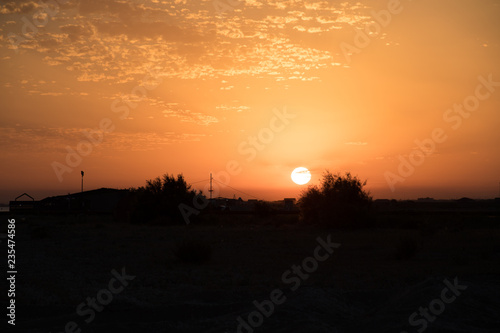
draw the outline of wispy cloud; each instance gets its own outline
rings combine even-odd
[[[53,127],[31,128],[17,126],[15,127],[4,127],[0,128],[0,140],[3,142],[4,150],[18,153],[35,151],[44,152],[66,152],[66,146],[74,147],[80,142],[88,139],[83,132],[90,129],[85,128],[63,128]],[[146,132],[114,132],[105,134],[106,138],[99,145],[100,149],[109,149],[121,151],[149,151],[159,149],[164,146],[174,144],[186,142],[200,141],[206,134],[183,133],[173,132]]]

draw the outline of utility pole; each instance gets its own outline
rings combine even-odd
[[[212,185],[212,178],[213,180],[212,175],[212,173],[210,173],[210,191],[209,189],[210,195],[210,200],[212,200],[212,194],[213,190]]]
[[[81,171],[81,178],[82,176],[81,185],[81,192],[83,192],[83,183],[84,171]]]

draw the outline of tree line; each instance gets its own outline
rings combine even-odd
[[[371,209],[372,197],[365,189],[366,181],[362,181],[348,172],[344,174],[338,173],[334,174],[326,170],[319,185],[310,186],[302,192],[297,203],[300,210],[300,221],[305,224],[339,227],[349,227],[366,226]],[[148,180],[144,186],[131,189],[127,203],[128,219],[131,223],[142,224],[155,224],[178,225],[184,224],[185,220],[179,207],[181,205],[192,205],[195,199],[208,200],[203,193],[194,189],[187,183],[182,174],[174,175],[164,174],[163,176]],[[258,216],[263,216],[262,212],[268,209],[265,202],[258,202],[255,209]],[[194,216],[191,222],[196,223],[198,216]],[[209,212],[212,207],[208,206],[204,213]]]

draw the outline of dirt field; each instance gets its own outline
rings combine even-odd
[[[71,217],[29,217],[17,218],[16,243],[18,278],[16,289],[17,317],[16,332],[125,332],[418,332],[496,332],[500,324],[500,229],[486,228],[437,229],[432,231],[391,229],[370,229],[342,231],[292,225],[229,224],[200,226],[194,225],[170,227],[117,224],[104,217],[79,218]],[[173,250],[183,241],[208,245],[212,252],[209,261],[199,264],[182,262],[174,256]],[[94,312],[86,303],[88,297],[103,301]],[[129,276],[122,285],[116,278],[117,274]],[[341,245],[334,248],[323,246],[328,240]],[[426,315],[418,314],[420,307],[424,308],[433,307]],[[453,293],[449,284],[459,285]],[[414,312],[413,325],[408,321]]]

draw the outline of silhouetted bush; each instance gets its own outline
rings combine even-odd
[[[305,223],[312,224],[317,224],[340,227],[356,227],[366,225],[372,200],[368,192],[362,190],[367,181],[361,182],[358,178],[347,173],[343,176],[339,174],[332,174],[326,170],[322,180],[321,186],[310,186],[307,190],[303,192],[298,202],[301,212],[301,216]]]
[[[135,189],[132,189],[130,203],[132,207],[130,214],[130,222],[138,224],[146,223],[169,224],[184,224],[185,222],[179,207],[180,203],[189,206],[193,206],[193,198],[198,194],[195,190],[191,190],[191,186],[187,184],[181,173],[176,178],[172,175],[165,174],[162,178],[158,177],[152,180],[146,181],[146,186]],[[190,218],[192,223],[195,217],[193,214]]]
[[[188,240],[176,244],[173,250],[174,256],[181,261],[187,263],[197,263],[197,264],[205,262],[211,259],[212,251],[210,244],[202,241]]]

